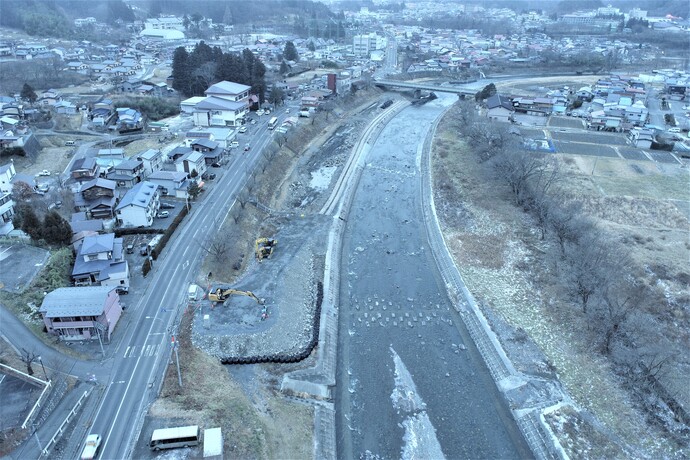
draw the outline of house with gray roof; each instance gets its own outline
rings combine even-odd
[[[89,181],[97,178],[99,174],[99,166],[95,158],[90,157],[76,159],[72,164],[70,174],[73,179],[77,181]]]
[[[157,185],[149,181],[145,181],[137,184],[129,190],[123,197],[117,206],[115,212],[118,224],[123,227],[148,227],[152,225],[155,216],[159,208],[159,194]]]
[[[115,238],[114,234],[110,233],[102,235],[86,236],[77,251],[71,277],[76,286],[89,286],[93,285],[110,286],[126,292],[129,286],[129,271],[128,264],[124,257],[123,244],[123,238]]]
[[[161,196],[166,196],[184,199],[188,197],[187,191],[190,183],[186,174],[188,173],[176,171],[157,171],[150,175],[147,180],[152,183],[158,185]]]
[[[509,122],[515,109],[509,99],[498,94],[495,94],[486,100],[487,112],[487,117],[491,120],[496,121]]]
[[[203,153],[195,151],[190,151],[175,161],[175,166],[177,171],[184,172],[191,176],[193,171],[196,171],[198,176],[203,175],[206,171],[205,157]]]
[[[97,178],[87,182],[83,183],[78,192],[74,194],[74,201],[75,211],[85,211],[90,218],[99,219],[105,219],[112,218],[117,201],[118,195],[116,191],[116,182],[107,179]]]
[[[122,307],[119,294],[113,286],[90,286],[88,287],[69,287],[59,288],[47,294],[44,298],[39,311],[42,315],[48,334],[57,336],[61,341],[98,339],[109,342],[113,332],[122,314]]]

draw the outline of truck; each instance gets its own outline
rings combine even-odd
[[[312,113],[308,110],[300,110],[299,115],[299,117],[303,117],[310,118],[311,114]]]
[[[90,434],[86,440],[86,444],[82,452],[81,460],[91,460],[95,458],[97,454],[98,449],[101,443],[101,439],[100,435],[96,434]]]
[[[147,244],[143,244],[140,248],[140,255],[145,256],[151,255],[153,253],[152,252],[161,240],[163,236],[164,235],[157,235]]]

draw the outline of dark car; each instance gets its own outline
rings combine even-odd
[[[175,207],[174,205],[169,203],[161,202],[160,204],[160,208],[163,209],[174,209]]]
[[[219,168],[221,167],[220,163],[212,163],[211,166],[215,168]]]
[[[210,173],[212,174],[209,174],[208,180],[214,180],[216,178],[216,174],[214,173]]]

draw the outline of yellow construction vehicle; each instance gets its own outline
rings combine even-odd
[[[262,238],[258,238],[255,242],[255,253],[256,257],[259,262],[265,258],[270,258],[277,243],[277,239]]]
[[[237,295],[246,296],[251,298],[261,305],[262,305],[266,302],[262,299],[259,299],[253,292],[249,291],[235,290],[237,289],[219,287],[219,288],[210,291],[208,297],[211,302],[223,302],[228,299],[229,296],[233,295]]]

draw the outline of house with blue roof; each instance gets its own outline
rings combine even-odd
[[[148,181],[144,181],[137,184],[126,193],[117,205],[115,213],[118,224],[123,227],[148,227],[152,225],[155,216],[159,208],[159,202],[160,194],[158,190],[158,185]]]

